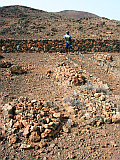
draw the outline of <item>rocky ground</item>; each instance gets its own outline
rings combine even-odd
[[[0,66],[1,68],[1,99],[0,97],[1,108],[0,145],[1,148],[0,153],[0,158],[5,160],[8,159],[44,159],[42,160],[51,159],[109,159],[118,160],[120,156],[120,89],[119,85],[120,77],[120,57],[119,53],[98,53],[82,54],[77,52],[68,54],[54,53],[50,54],[46,53],[6,53],[2,55]]]

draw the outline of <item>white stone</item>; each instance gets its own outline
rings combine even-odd
[[[37,100],[33,100],[30,102],[35,103],[37,102]]]
[[[20,146],[20,149],[30,149],[31,147],[31,145],[23,144]]]
[[[12,105],[9,103],[5,104],[5,106],[3,107],[4,113],[5,115],[9,114],[13,114],[13,105]]]

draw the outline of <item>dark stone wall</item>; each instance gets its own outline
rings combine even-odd
[[[14,52],[49,52],[49,53],[58,52],[64,53],[65,51],[65,44],[64,40],[22,40],[4,39],[6,40],[2,39],[0,41],[0,52],[7,52],[5,53]],[[120,52],[120,40],[108,40],[90,39],[82,39],[80,40],[72,40],[72,44],[71,51],[74,52],[78,52],[76,51],[83,52],[116,52]]]

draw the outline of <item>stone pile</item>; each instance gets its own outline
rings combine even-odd
[[[113,95],[112,100],[110,94],[110,90],[107,84],[105,84],[97,78],[93,77],[88,72],[87,74],[85,70],[82,70],[81,66],[76,66],[78,65],[74,63],[75,67],[71,67],[63,62],[59,64],[54,73],[55,76],[58,83],[62,84],[60,85],[71,86],[73,90],[69,90],[66,96],[64,97],[64,101],[63,106],[67,106],[65,108],[70,115],[78,116],[79,120],[77,120],[81,123],[85,123],[91,125],[96,125],[98,126],[105,123],[115,123],[120,122],[119,104],[114,103],[115,96]],[[106,56],[100,55],[105,59],[107,59],[111,61],[111,57],[110,56]],[[78,86],[77,87],[77,88],[74,87]]]
[[[118,70],[119,66],[119,59],[120,59],[118,55],[116,58],[113,56],[108,54],[98,53],[100,52],[96,53],[95,53],[92,59],[94,59],[96,64],[103,70],[106,72],[108,72],[110,75],[118,80],[118,84],[120,80],[120,75]]]
[[[57,107],[53,104],[49,102],[44,102],[35,100],[29,101],[27,98],[21,97],[19,99],[13,102],[5,104],[3,107],[4,121],[4,127],[5,133],[6,131],[8,135],[8,139],[9,143],[14,144],[14,143],[22,141],[26,142],[27,139],[27,147],[29,148],[30,146],[28,147],[28,143],[40,142],[38,143],[39,147],[42,147],[46,145],[46,141],[48,141],[53,137],[57,135],[61,128],[62,116],[63,115],[59,112],[58,107]],[[21,148],[25,148],[24,144],[22,144]]]
[[[87,80],[86,71],[82,69],[82,66],[80,66],[76,65],[75,67],[71,67],[67,64],[63,62],[62,62],[60,63],[59,63],[57,68],[55,68],[54,73],[54,75],[58,83],[69,86],[71,85],[80,86],[78,85],[83,85],[85,84]]]
[[[68,92],[64,98],[64,100],[63,105],[66,106],[65,108],[69,113],[71,116],[76,117],[79,124],[80,126],[81,124],[86,125],[98,126],[108,123],[106,124],[115,123],[120,123],[120,114],[119,110],[120,106],[119,101],[119,96],[117,97],[114,95],[110,93],[108,85],[103,83],[103,82],[96,78],[96,79],[92,77],[93,81],[90,81],[85,84],[86,85],[81,86],[77,86],[77,88],[73,87],[73,89],[68,91]]]
[[[103,62],[109,61],[113,61],[113,56],[112,56],[108,54],[96,53],[95,55],[94,53],[94,58],[98,60],[99,61],[105,61]]]
[[[82,122],[84,118],[86,124],[89,125],[95,126],[93,125],[99,126],[99,125],[107,123],[107,124],[114,123],[119,123],[120,121],[120,113],[118,112],[118,108],[110,99],[110,97],[102,92],[99,92],[93,91],[91,92],[86,95],[84,95],[85,99],[85,112],[83,115],[83,111],[79,111],[79,113],[78,113],[80,117],[79,117],[81,122]]]
[[[0,49],[1,47],[1,52],[7,53],[11,52],[15,53],[20,52],[47,52],[51,53],[58,52],[65,53],[65,42],[62,40],[42,40],[38,39],[34,40],[21,40],[5,39],[7,40],[1,39],[1,43]],[[78,40],[73,39],[72,42],[72,46],[71,51],[74,52],[78,51],[83,52],[109,52],[113,53],[116,52],[120,52],[120,41],[118,40],[109,40],[91,39],[76,39]]]

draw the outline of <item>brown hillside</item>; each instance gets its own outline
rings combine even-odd
[[[78,19],[82,18],[95,17],[99,17],[97,15],[87,12],[80,11],[70,10],[63,10],[65,11],[56,12],[55,14],[63,16],[67,18]]]
[[[51,12],[47,12],[23,6],[7,6],[5,7],[0,7],[0,39],[12,38],[13,39],[62,39],[63,35],[65,34],[66,30],[69,30],[71,35],[73,39],[78,39],[85,38],[96,39],[100,38],[105,39],[120,39],[120,21],[110,20],[105,18],[99,17],[92,17],[81,19],[77,19],[78,13],[78,11],[71,11],[67,12],[70,16],[72,13],[74,17],[77,16],[73,19],[65,17],[61,15],[66,11],[61,12],[60,15]],[[80,13],[83,15],[83,12]],[[85,15],[87,16],[86,12]]]

